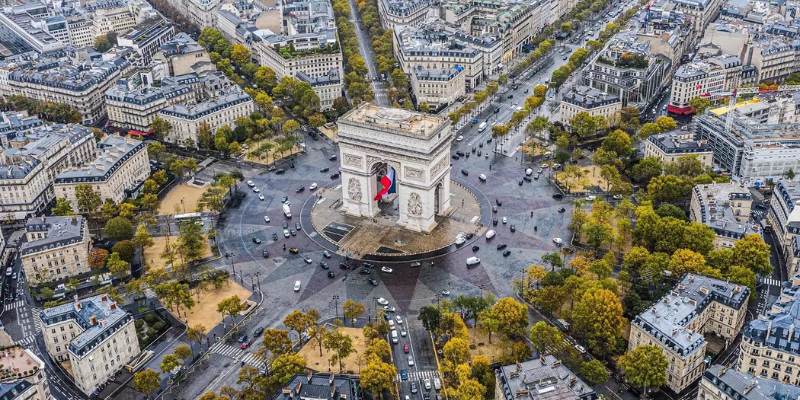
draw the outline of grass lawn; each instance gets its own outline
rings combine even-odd
[[[178,236],[157,236],[153,237],[153,246],[144,249],[145,265],[149,268],[165,268],[165,260],[161,257],[168,240],[170,244],[174,244],[178,240]],[[208,240],[205,240],[201,258],[210,257],[212,253]]]
[[[202,194],[206,191],[206,187],[198,187],[186,184],[179,184],[172,188],[160,202],[158,210],[158,215],[168,215],[190,213],[197,211],[197,206]]]
[[[506,353],[511,351],[511,342],[501,334],[496,333],[492,335],[492,343],[489,345],[488,335],[486,331],[479,327],[469,329],[470,344],[471,346],[470,352],[472,356],[481,355],[487,356],[491,363],[498,362]]]
[[[608,182],[600,176],[601,169],[599,166],[593,165],[580,167],[583,172],[582,176],[578,178],[571,177],[568,179],[563,171],[556,174],[556,179],[563,187],[568,189],[572,192],[585,192],[591,187],[599,187],[604,190],[608,190]]]
[[[245,151],[245,160],[247,161],[264,164],[270,164],[282,158],[288,157],[301,151],[300,146],[294,146],[291,152],[285,152],[282,154],[272,151],[268,152],[268,154],[262,157],[254,157],[249,154],[253,150],[258,148],[262,143],[271,142],[275,145],[276,149],[278,145],[273,141],[267,140],[263,140],[257,142],[249,143],[249,149]]]
[[[219,289],[212,289],[208,291],[203,291],[200,295],[200,300],[196,302],[193,308],[189,311],[185,317],[188,326],[193,327],[193,326],[202,325],[207,333],[212,328],[222,321],[222,316],[217,310],[217,306],[220,301],[234,295],[238,296],[242,301],[246,301],[250,297],[251,292],[229,278],[228,284]]]
[[[340,327],[340,332],[346,334],[352,338],[353,346],[355,352],[346,358],[344,364],[344,373],[359,374],[362,356],[365,352],[366,346],[365,338],[363,334],[363,330],[358,328]],[[316,341],[312,340],[305,344],[299,353],[305,358],[307,367],[318,372],[329,372],[329,363],[330,356],[328,351],[323,346],[323,356],[320,358],[319,347]],[[337,362],[330,367],[332,371],[337,372],[340,370]]]

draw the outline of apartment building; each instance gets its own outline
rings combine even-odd
[[[338,73],[338,69],[330,69],[327,74],[316,76],[309,76],[302,72],[297,73],[296,78],[309,84],[320,99],[320,109],[325,110],[332,109],[335,100],[343,96],[343,83],[342,78]]]
[[[171,39],[161,45],[161,52],[154,55],[154,59],[161,60],[162,58],[168,67],[168,74],[172,76],[185,75],[193,72],[198,73],[214,70],[216,70],[211,62],[208,52],[187,34],[183,32],[179,32]]]
[[[682,13],[664,10],[669,7],[662,2],[657,2],[650,7],[642,9],[637,17],[639,24],[636,30],[637,40],[648,44],[653,54],[661,54],[670,60],[670,68],[668,74],[673,75],[685,56],[693,50],[692,41],[697,39],[691,19]]]
[[[465,92],[464,75],[464,69],[460,66],[455,66],[448,69],[435,70],[418,67],[411,72],[411,85],[418,104],[427,104],[431,110],[437,110],[455,102],[460,97],[464,96]]]
[[[76,188],[83,184],[90,185],[102,200],[109,199],[118,204],[127,198],[133,197],[144,182],[151,174],[146,143],[117,136],[109,136],[98,143],[98,157],[87,165],[81,167],[69,169],[57,175],[54,181],[54,190],[57,197],[67,199],[71,204],[74,210],[78,210],[77,199],[75,195]]]
[[[9,146],[2,152],[2,157],[5,161],[10,163],[23,161],[26,157],[34,157],[43,163],[47,174],[47,179],[51,182],[58,174],[66,169],[83,165],[93,159],[96,155],[95,136],[91,129],[84,126],[72,124],[43,124],[24,131],[18,131],[8,134],[5,139]]]
[[[736,368],[741,372],[765,379],[770,379],[790,385],[800,386],[800,337],[797,333],[797,328],[800,324],[800,275],[794,275],[789,286],[783,288],[781,294],[766,313],[751,321],[743,330],[740,350]]]
[[[243,92],[234,92],[216,97],[193,105],[176,105],[167,107],[159,112],[159,116],[169,122],[172,128],[169,135],[163,140],[186,147],[197,147],[198,140],[197,135],[198,129],[203,125],[208,126],[213,132],[225,125],[233,127],[236,118],[248,116],[255,110],[255,105],[250,96]]]
[[[718,365],[713,365],[706,370],[698,389],[697,400],[760,400],[788,398],[800,398],[800,387],[743,373],[734,369]]]
[[[8,74],[6,83],[8,88],[6,95],[19,95],[42,101],[46,101],[69,105],[81,114],[83,125],[93,125],[106,116],[104,97],[105,91],[114,84],[119,77],[130,68],[130,63],[125,57],[120,56],[109,60],[98,59],[86,60],[72,60],[67,58],[53,59],[41,59],[37,62],[16,68]]]
[[[688,17],[688,20],[692,22],[693,26],[692,30],[695,34],[692,38],[690,45],[695,45],[709,24],[716,19],[720,11],[722,0],[660,0],[656,2],[657,7],[667,12],[683,14]]]
[[[386,29],[395,29],[400,26],[404,26],[409,25],[414,26],[418,25],[424,21],[432,5],[431,0],[379,0],[377,3],[381,24]]]
[[[789,276],[793,276],[800,273],[800,206],[800,182],[785,179],[781,179],[775,184],[772,197],[770,198],[769,209],[767,216],[768,223],[778,240],[778,248],[784,260]]]
[[[39,215],[46,211],[54,200],[51,182],[43,163],[32,157],[24,157],[19,161],[11,163],[0,163],[0,220],[7,221],[16,221],[23,220],[31,216]]]
[[[109,122],[115,127],[136,130],[145,132],[150,130],[150,125],[161,110],[173,105],[194,103],[200,96],[196,87],[202,83],[203,77],[194,73],[161,79],[160,86],[153,86],[147,83],[147,75],[120,80],[104,94]]]
[[[587,85],[604,92],[620,98],[623,107],[636,107],[642,110],[652,103],[662,92],[662,90],[669,81],[669,71],[671,67],[671,61],[661,54],[653,54],[651,47],[648,43],[640,41],[634,32],[623,32],[611,38],[605,48],[594,56],[584,71],[584,80]]]
[[[163,18],[158,17],[137,25],[134,29],[124,36],[118,37],[117,42],[119,46],[132,48],[139,56],[137,60],[140,66],[146,66],[150,64],[154,55],[158,52],[163,44],[168,42],[175,34],[175,29],[171,22]]]
[[[331,400],[354,399],[359,398],[360,394],[360,389],[357,376],[329,373],[314,373],[310,371],[308,373],[295,375],[283,389],[276,396],[267,398],[274,400],[293,400],[300,399]]]
[[[106,2],[99,2],[89,6],[87,10],[91,15],[93,23],[93,32],[95,37],[99,36],[112,32],[116,33],[119,37],[128,33],[136,26],[137,22],[134,14],[131,13],[125,1],[108,1]]]
[[[537,358],[509,365],[501,366],[497,371],[494,399],[501,400],[512,400],[524,398],[533,398],[545,400],[594,400],[600,397],[594,389],[552,355],[543,354]]]
[[[744,322],[749,291],[748,287],[695,274],[687,274],[673,290],[645,311],[634,318],[631,324],[629,343],[629,349],[647,345],[654,345],[662,350],[668,361],[666,386],[674,392],[679,393],[702,376],[705,369],[704,363],[706,344],[704,334],[715,334],[729,343],[737,336]]]
[[[576,85],[569,91],[563,94],[559,109],[559,120],[566,126],[570,126],[572,119],[579,113],[585,112],[593,116],[602,116],[609,122],[616,121],[622,108],[622,102],[618,97],[587,86],[580,85]]]
[[[714,246],[718,248],[724,247],[732,248],[736,241],[750,234],[760,234],[757,224],[751,220],[751,208],[753,200],[750,191],[742,183],[732,182],[730,183],[696,185],[692,190],[692,195],[690,203],[690,219],[708,226],[715,232]]]
[[[92,395],[100,385],[106,382],[140,353],[140,349],[132,315],[118,307],[116,303],[106,295],[102,294],[53,307],[42,310],[39,315],[42,323],[42,332],[48,353],[54,359],[60,362],[67,361],[75,384],[85,395]]]
[[[687,115],[695,113],[689,102],[694,98],[713,95],[719,93],[732,91],[739,86],[742,70],[742,64],[738,57],[729,55],[722,55],[692,62],[681,65],[673,76],[669,103],[666,110],[670,113],[680,115]]]
[[[18,49],[11,50],[15,53],[20,53],[30,50],[40,54],[50,54],[58,52],[65,49],[65,43],[58,39],[59,33],[51,33],[48,28],[56,29],[56,26],[41,23],[41,19],[49,15],[46,5],[39,3],[32,3],[28,4],[18,5],[0,10],[0,25],[10,33],[10,39],[17,42]]]
[[[74,276],[83,274],[90,271],[88,256],[91,246],[91,240],[86,220],[81,215],[71,216],[33,217],[28,219],[25,225],[26,232],[25,236],[26,240],[20,247],[19,252],[23,269],[30,285],[37,286],[44,283],[65,281]]]
[[[684,127],[675,130],[659,134],[649,136],[643,143],[643,152],[645,157],[654,157],[660,159],[664,164],[673,163],[685,156],[691,156],[696,158],[704,168],[711,168],[712,164],[713,154],[705,141],[694,139],[693,132]]]
[[[185,16],[188,20],[193,21],[201,28],[214,27],[215,23],[215,10],[219,8],[221,1],[219,0],[178,0],[173,3],[179,13]]]
[[[44,362],[30,350],[16,344],[3,328],[0,328],[0,363],[3,367],[0,371],[0,399],[9,400],[48,400],[52,399],[47,380]]]

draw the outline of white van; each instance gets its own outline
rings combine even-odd
[[[284,203],[282,206],[283,212],[286,218],[291,219],[292,217],[291,211],[289,205]]]
[[[485,234],[485,236],[487,240],[492,239],[496,234],[496,232],[497,231],[489,229]]]
[[[396,330],[392,330],[391,333],[392,343],[397,344],[399,340],[398,336],[398,332]]]
[[[485,131],[487,127],[487,123],[485,122],[483,122],[479,125],[478,130],[480,132],[481,132]]]
[[[472,266],[476,265],[480,263],[480,259],[477,257],[472,256],[474,257],[469,257],[466,261],[466,265],[468,266]]]

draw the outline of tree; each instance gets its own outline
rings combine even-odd
[[[197,134],[198,142],[198,146],[202,149],[213,149],[214,139],[211,130],[208,124],[204,122],[198,128]]]
[[[234,295],[220,301],[217,306],[217,310],[223,317],[228,316],[233,317],[246,309],[246,305],[238,296]]]
[[[526,327],[528,322],[527,307],[518,301],[511,297],[505,297],[498,300],[491,308],[491,312],[500,323],[500,331],[508,336],[517,335],[521,335]]]
[[[251,54],[248,48],[242,44],[236,43],[231,46],[230,53],[230,57],[234,64],[239,66],[243,66],[250,61]]]
[[[391,362],[391,348],[386,340],[371,340],[366,350],[366,355],[372,355],[376,356],[385,362]]]
[[[170,123],[162,118],[157,116],[152,120],[150,127],[150,131],[154,136],[155,140],[163,140],[167,136],[168,136],[172,129],[172,127]]]
[[[104,236],[116,241],[123,240],[128,240],[132,238],[133,232],[133,228],[131,223],[128,219],[121,217],[116,217],[108,220],[103,230]]]
[[[567,21],[566,22],[562,22],[560,26],[560,29],[565,32],[569,32],[573,29],[573,25],[571,22]]]
[[[52,209],[53,215],[60,216],[68,216],[74,214],[71,204],[67,199],[63,198],[57,198],[56,203]]]
[[[441,313],[439,309],[435,306],[430,305],[428,306],[423,306],[420,310],[418,318],[422,323],[426,330],[430,332],[435,332],[439,327],[441,319]]]
[[[657,388],[666,384],[668,362],[662,351],[658,347],[651,345],[637,347],[621,356],[618,361],[618,365],[624,376],[626,382],[636,387],[643,389],[645,397],[649,388]]]
[[[756,234],[749,234],[734,243],[733,252],[733,258],[736,264],[747,268],[760,275],[768,275],[772,272],[772,268],[770,264],[770,253],[769,248],[760,236]]]
[[[662,162],[658,158],[650,156],[651,157],[645,157],[638,162],[632,169],[631,178],[635,181],[646,185],[651,179],[662,174],[663,168]]]
[[[136,390],[144,394],[149,398],[150,395],[160,388],[160,383],[159,374],[151,369],[147,369],[136,372],[133,377],[133,385]]]
[[[609,379],[609,373],[601,361],[593,358],[592,360],[582,363],[580,369],[581,375],[587,380],[589,384],[593,386],[601,384],[605,382]]]
[[[622,130],[616,129],[610,133],[603,141],[602,146],[605,150],[613,152],[621,157],[627,157],[633,150],[632,146],[633,142],[629,135]]]
[[[689,105],[694,109],[695,114],[699,115],[704,113],[704,112],[711,104],[709,100],[701,97],[695,97],[689,101]]]
[[[647,191],[650,198],[656,202],[668,202],[673,204],[686,202],[690,196],[693,185],[692,181],[673,175],[665,175],[652,178],[647,187]]]
[[[284,318],[283,322],[290,330],[294,330],[301,338],[304,332],[309,329],[312,325],[316,324],[316,319],[313,319],[313,316],[308,313],[304,313],[298,310],[293,310]]]
[[[122,259],[118,253],[112,253],[108,259],[106,264],[110,272],[114,275],[119,278],[131,273],[130,272],[130,264]]]
[[[377,357],[370,357],[367,361],[366,365],[361,371],[360,378],[361,386],[368,392],[376,396],[380,396],[385,391],[392,391],[394,387],[394,380],[397,375],[397,371],[394,365],[382,361]]]
[[[184,221],[179,226],[178,248],[180,253],[184,258],[184,262],[191,262],[199,259],[202,254],[204,245],[204,238],[202,232],[202,227],[192,221]]]
[[[487,389],[482,385],[475,379],[467,379],[460,383],[456,391],[456,400],[471,400],[484,398],[484,394]]]
[[[83,213],[91,214],[95,212],[100,205],[101,201],[99,194],[94,191],[91,185],[87,184],[78,184],[75,189],[75,194],[78,210]]]
[[[540,353],[547,353],[545,352],[555,353],[559,351],[563,348],[564,340],[562,333],[555,327],[543,321],[538,321],[531,327],[530,334],[530,339],[535,349]]]
[[[470,358],[469,346],[469,342],[462,338],[452,338],[443,346],[443,356],[445,361],[450,363],[453,366],[468,362]]]
[[[642,125],[639,131],[639,136],[642,138],[646,138],[652,135],[657,134],[663,132],[663,131],[659,125],[655,123],[646,123]]]
[[[103,53],[109,50],[116,45],[116,32],[110,32],[109,33],[95,37],[94,47],[97,52]]]
[[[578,137],[583,138],[596,134],[598,130],[605,128],[606,124],[605,118],[601,116],[593,116],[586,112],[579,112],[571,119],[570,124],[571,129]]]
[[[658,125],[662,132],[670,131],[671,130],[676,129],[677,125],[676,121],[672,117],[666,116],[659,116],[654,122]]]
[[[292,348],[292,342],[289,337],[289,333],[287,330],[270,328],[265,330],[263,336],[264,347],[272,354],[273,358],[291,352]]]
[[[145,224],[140,223],[137,227],[134,235],[132,241],[135,246],[141,249],[152,246],[154,243],[152,238],[149,233]]]
[[[333,351],[335,355],[333,359],[339,363],[339,372],[343,373],[344,360],[355,351],[352,339],[349,335],[344,334],[337,329],[334,329],[329,331],[325,334],[323,339],[324,345],[329,351]]]
[[[606,355],[615,348],[624,322],[622,315],[623,309],[618,296],[613,292],[607,289],[597,288],[590,288],[581,296],[579,301],[575,304],[572,315],[573,319],[573,330],[580,337],[584,338],[590,350],[595,354]]]
[[[362,315],[365,311],[364,305],[351,299],[347,299],[343,304],[343,313],[346,321],[351,321],[357,318]]]
[[[132,262],[135,249],[131,241],[127,240],[121,240],[114,244],[112,248],[112,253],[118,253],[121,259],[127,262]]]
[[[297,374],[305,372],[306,364],[305,359],[300,354],[288,353],[275,357],[270,364],[270,383],[272,387],[277,388],[287,383]]]
[[[188,326],[186,332],[187,338],[192,342],[199,343],[205,336],[205,326],[197,324],[199,325]]]
[[[99,269],[104,267],[109,254],[108,250],[101,248],[92,248],[90,252],[89,251],[88,262],[89,266],[93,269]]]
[[[185,361],[189,360],[192,356],[192,352],[191,348],[187,345],[185,344],[181,344],[176,347],[174,351],[174,355],[181,359]]]

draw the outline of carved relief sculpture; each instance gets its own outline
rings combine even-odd
[[[361,167],[362,158],[361,156],[345,153],[344,152],[343,163],[344,165],[354,167]]]
[[[362,198],[362,194],[360,182],[355,178],[350,178],[348,182],[348,195],[351,200],[358,202],[360,202]]]
[[[405,167],[405,178],[416,180],[422,180],[424,172],[423,170],[418,169],[410,167]]]
[[[414,192],[409,195],[408,204],[408,214],[412,216],[422,216],[422,204],[420,195]]]

